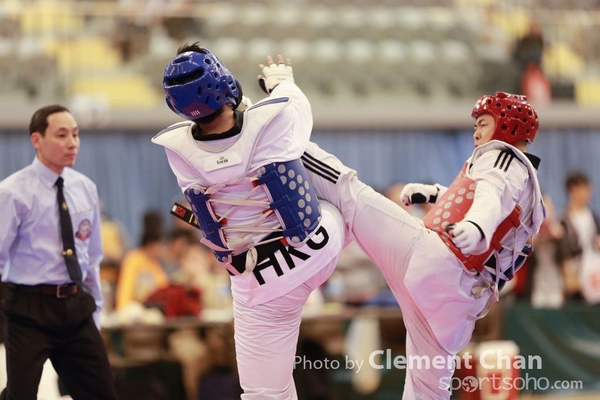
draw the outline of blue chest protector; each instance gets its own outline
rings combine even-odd
[[[269,208],[274,211],[282,227],[281,235],[292,246],[297,246],[306,242],[317,228],[321,218],[321,209],[313,188],[307,177],[306,171],[300,159],[286,162],[276,162],[260,167],[255,185],[261,185],[265,191],[270,201]],[[190,204],[205,238],[214,245],[213,251],[219,262],[230,263],[234,249],[230,249],[227,243],[224,230],[209,201],[211,197],[196,186],[185,191],[186,198]]]

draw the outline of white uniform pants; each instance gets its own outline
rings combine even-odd
[[[437,399],[449,399],[451,393],[448,389],[454,368],[448,361],[441,369],[416,363],[411,369],[410,359],[415,356],[433,361],[434,357],[439,356],[446,360],[454,356],[467,345],[471,337],[477,313],[483,309],[489,297],[489,292],[477,300],[471,294],[472,287],[481,283],[479,279],[466,273],[459,262],[436,234],[424,228],[422,222],[417,220],[397,205],[357,179],[356,172],[344,166],[338,159],[311,142],[303,158],[317,195],[338,207],[358,244],[380,269],[400,305],[407,332],[407,354],[408,364],[404,395],[404,400]],[[337,178],[332,182],[332,176]]]
[[[264,400],[297,400],[296,390],[292,376],[293,372],[302,310],[310,294],[330,277],[337,263],[337,257],[318,273],[301,285],[283,296],[263,304],[250,307],[235,299],[233,303],[236,356],[241,385],[244,391],[241,400],[257,399]]]

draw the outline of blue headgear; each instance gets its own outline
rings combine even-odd
[[[163,87],[168,105],[175,113],[188,120],[194,120],[211,115],[227,103],[237,107],[241,95],[241,87],[236,79],[214,54],[204,48],[202,53],[190,51],[177,55],[166,67],[163,80]]]

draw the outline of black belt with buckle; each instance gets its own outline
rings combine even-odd
[[[74,283],[69,284],[55,285],[42,284],[33,286],[27,285],[20,285],[14,284],[10,286],[16,290],[31,293],[36,293],[46,295],[54,296],[58,298],[64,298],[69,297],[78,293],[79,289],[78,285]]]

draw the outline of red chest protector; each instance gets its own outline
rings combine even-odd
[[[472,205],[475,193],[476,184],[474,180],[464,175],[468,164],[465,164],[462,170],[445,192],[423,219],[425,227],[438,233],[441,239],[464,265],[469,270],[482,271],[485,263],[494,251],[499,251],[502,247],[501,240],[514,228],[518,228],[521,224],[519,217],[522,211],[517,205],[508,217],[500,223],[492,237],[490,247],[482,254],[465,256],[453,243],[450,236],[446,231],[448,225],[460,222],[464,217]]]

